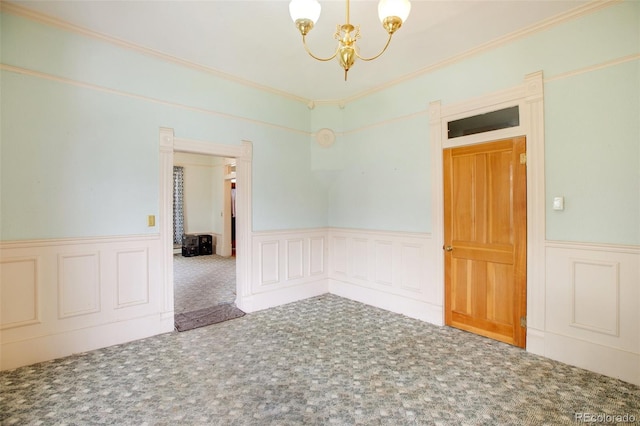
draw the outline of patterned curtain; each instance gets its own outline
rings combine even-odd
[[[184,233],[184,211],[183,207],[184,193],[184,167],[174,166],[173,171],[173,181],[174,185],[173,192],[173,229],[174,231],[173,236],[174,244],[182,244],[182,237]]]

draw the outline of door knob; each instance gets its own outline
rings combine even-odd
[[[453,251],[453,246],[445,246],[444,249],[445,251],[449,252]]]

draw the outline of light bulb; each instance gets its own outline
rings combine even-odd
[[[307,19],[311,21],[315,24],[319,18],[321,7],[320,3],[316,0],[292,0],[289,4],[289,9],[291,18],[295,22],[301,19]]]
[[[409,0],[380,0],[378,7],[378,12],[380,21],[384,22],[385,18],[394,16],[400,18],[404,24],[411,10],[411,5]]]

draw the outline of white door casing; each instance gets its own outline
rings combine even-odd
[[[251,293],[250,282],[252,258],[251,239],[251,204],[252,182],[251,178],[252,162],[252,143],[248,141],[242,141],[241,145],[230,145],[213,142],[176,138],[173,129],[160,127],[160,191],[159,195],[160,209],[159,225],[162,250],[162,277],[164,289],[163,294],[162,319],[174,316],[173,271],[172,207],[173,191],[172,177],[173,173],[173,157],[175,151],[232,158],[236,158],[236,256],[236,307],[243,309],[244,301]]]
[[[443,106],[439,100],[429,103],[432,174],[432,198],[433,235],[436,255],[435,264],[435,278],[441,289],[441,300],[444,307],[444,227],[443,158],[443,149],[518,136],[526,136],[527,142],[527,302],[527,350],[540,355],[544,354],[545,308],[545,202],[544,151],[544,118],[543,73],[539,71],[525,76],[524,83],[516,87],[455,104]],[[516,127],[461,137],[449,140],[447,132],[447,123],[453,120],[497,110],[515,105],[519,105],[520,117],[520,124]]]

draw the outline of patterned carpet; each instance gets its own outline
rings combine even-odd
[[[226,303],[234,303],[236,296],[236,282],[235,257],[224,257],[217,255],[186,257],[179,255],[174,255],[174,312],[178,313],[194,311]]]
[[[625,416],[638,424],[640,417],[640,387],[543,358],[501,343],[447,327],[439,327],[331,295],[326,295],[250,314],[234,320],[181,333],[175,332],[92,352],[0,373],[0,425],[114,424],[119,425],[551,425],[576,424],[576,416]]]

